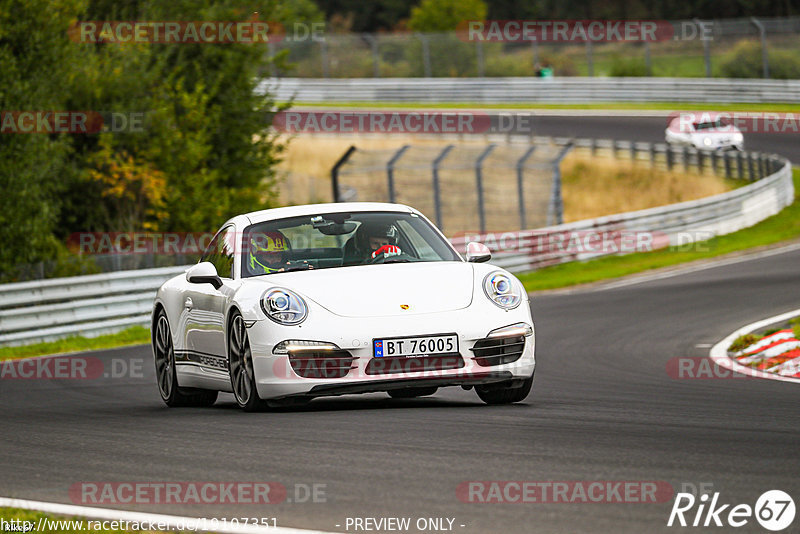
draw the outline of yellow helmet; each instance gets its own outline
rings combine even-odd
[[[249,236],[248,257],[248,264],[249,268],[252,273],[257,273],[261,271],[268,273],[279,271],[288,258],[286,254],[291,248],[285,235],[278,231],[271,231],[269,232],[257,232],[253,233]]]

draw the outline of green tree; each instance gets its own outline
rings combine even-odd
[[[273,168],[281,148],[272,137],[264,133],[275,105],[269,96],[254,94],[258,78],[268,61],[266,45],[249,43],[181,44],[89,44],[91,56],[80,75],[75,77],[70,99],[72,108],[107,109],[147,113],[144,132],[116,134],[105,140],[105,148],[129,155],[141,168],[164,174],[166,188],[157,205],[149,205],[143,213],[164,213],[168,215],[147,221],[162,230],[191,231],[211,231],[231,215],[271,206],[275,199]],[[123,8],[102,1],[91,4],[86,15],[90,20],[215,20],[219,21],[274,20],[282,16],[284,25],[294,12],[285,8],[278,14],[275,2],[257,2],[244,9],[235,1],[222,2],[177,0],[172,2],[144,1],[129,4]],[[107,224],[108,214],[99,219],[96,203],[107,207],[111,182],[97,179],[98,173],[82,174],[73,187],[70,213],[73,224],[83,224],[94,229]],[[92,155],[99,150],[97,137],[87,136],[77,141],[78,167],[96,169],[98,159]],[[86,198],[98,200],[88,204],[81,201]],[[305,12],[297,16],[301,19],[309,14]]]
[[[411,30],[422,32],[441,32],[454,30],[465,21],[474,20],[486,20],[488,9],[486,3],[482,0],[423,0],[418,6],[412,8],[408,26]]]
[[[70,169],[67,163],[69,143],[64,135],[33,133],[26,134],[0,133],[0,262],[0,279],[6,281],[14,278],[16,267],[54,257],[58,254],[59,244],[52,235],[59,213],[59,197]],[[65,29],[81,10],[82,2],[75,0],[3,0],[0,4],[0,108],[3,112],[62,110],[63,84],[75,59],[75,50],[69,43]]]
[[[18,265],[65,256],[64,242],[71,233],[82,231],[150,230],[211,231],[231,215],[272,206],[275,198],[273,168],[282,148],[266,131],[276,107],[269,94],[256,94],[255,87],[270,61],[265,43],[175,44],[127,43],[81,43],[70,40],[70,26],[80,20],[210,20],[215,21],[278,20],[284,23],[322,17],[310,0],[290,6],[276,0],[258,0],[244,8],[236,0],[173,0],[131,0],[121,3],[108,0],[0,0],[0,110],[86,110],[146,114],[143,132],[110,132],[90,135],[0,134],[0,240],[0,266],[3,280],[13,278]]]

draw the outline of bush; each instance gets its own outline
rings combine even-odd
[[[745,334],[735,339],[728,349],[729,352],[737,352],[742,351],[751,345],[758,341],[763,337],[753,334]]]
[[[761,42],[750,40],[740,40],[728,53],[723,56],[718,72],[720,76],[730,78],[761,78],[763,73]],[[770,77],[776,79],[795,79],[800,78],[800,52],[787,50],[772,50],[768,48],[768,54]]]
[[[486,57],[485,66],[485,75],[489,77],[531,76],[534,76],[534,68],[529,54],[527,57],[515,54],[513,55],[493,55]]]
[[[648,76],[646,64],[642,59],[636,58],[625,58],[618,56],[614,56],[611,65],[609,75],[613,77],[643,77]]]
[[[800,317],[790,320],[790,324],[794,334],[795,339],[800,339]]]

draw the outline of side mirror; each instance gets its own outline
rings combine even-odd
[[[467,262],[480,263],[490,261],[492,255],[490,249],[482,243],[478,242],[471,242],[467,244],[466,253]]]
[[[188,269],[186,276],[188,282],[197,284],[210,283],[215,289],[219,289],[222,285],[222,282],[213,264],[209,262],[201,262]]]

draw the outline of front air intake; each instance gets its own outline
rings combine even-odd
[[[314,351],[304,350],[295,352],[290,350],[288,357],[293,370],[297,375],[303,378],[322,379],[332,379],[345,377],[353,367],[354,358],[348,351],[339,349],[340,350],[322,350],[318,352]]]
[[[475,344],[471,349],[475,355],[474,360],[478,365],[486,367],[500,365],[514,362],[521,357],[525,347],[525,336],[510,336],[508,337],[491,337],[479,340]]]
[[[381,375],[405,373],[424,373],[463,368],[465,365],[464,361],[460,354],[456,353],[451,354],[433,355],[412,358],[400,357],[385,357],[373,358],[369,361],[365,371],[366,375]]]

